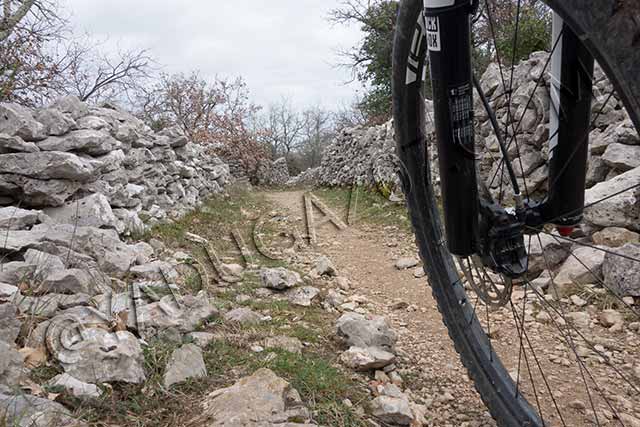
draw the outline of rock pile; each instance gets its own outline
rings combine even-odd
[[[224,185],[230,180],[229,169],[218,157],[207,154],[203,147],[191,143],[181,130],[174,127],[155,133],[139,119],[115,106],[91,107],[73,97],[66,97],[46,108],[32,111],[16,104],[0,104],[0,205],[40,208],[62,207],[67,209],[52,216],[63,222],[69,219],[70,213],[76,206],[76,201],[90,195],[102,195],[81,208],[90,217],[95,209],[110,206],[113,210],[105,227],[112,228],[139,225],[139,218],[156,221],[179,216],[194,208],[208,195],[222,192]],[[101,211],[102,217],[108,213]]]
[[[256,177],[259,185],[270,186],[283,186],[287,184],[290,179],[289,171],[286,158],[282,157],[275,160],[276,161],[266,160],[262,161],[257,170]]]
[[[72,97],[66,97],[46,108],[33,111],[14,104],[0,104],[0,227],[4,236],[0,264],[0,414],[11,422],[39,425],[75,425],[64,408],[56,403],[34,397],[10,397],[23,384],[30,369],[48,361],[55,361],[65,372],[50,381],[50,386],[64,389],[76,397],[95,397],[101,393],[97,385],[113,382],[140,383],[146,380],[141,337],[148,340],[171,329],[178,335],[193,331],[203,320],[216,315],[217,311],[205,294],[181,296],[166,289],[176,289],[176,261],[160,261],[158,252],[150,244],[125,242],[124,236],[142,234],[149,225],[181,216],[200,205],[206,197],[221,192],[230,179],[228,166],[193,143],[178,129],[172,128],[156,133],[133,116],[114,106],[91,107]],[[203,372],[185,372],[177,367],[165,377],[166,386]],[[185,355],[194,353],[190,347],[181,349]],[[184,359],[181,352],[175,358]]]

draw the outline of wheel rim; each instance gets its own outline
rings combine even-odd
[[[632,418],[638,415],[640,400],[640,388],[634,378],[633,363],[620,363],[624,358],[634,360],[633,342],[638,343],[638,335],[626,329],[624,345],[614,345],[621,338],[615,324],[606,329],[603,325],[610,323],[607,319],[599,320],[602,308],[607,305],[617,307],[618,313],[628,317],[625,324],[640,320],[639,310],[635,303],[612,290],[601,273],[592,270],[591,260],[584,260],[585,248],[601,253],[603,249],[578,237],[564,237],[545,229],[541,233],[527,238],[530,257],[533,248],[538,247],[537,260],[542,269],[549,271],[548,288],[552,294],[561,295],[565,277],[558,278],[557,256],[544,249],[548,246],[564,248],[566,253],[561,265],[570,262],[584,269],[581,279],[596,283],[582,283],[574,277],[576,285],[583,285],[568,298],[551,300],[534,277],[527,277],[500,313],[463,289],[457,289],[449,297],[449,304],[472,304],[470,325],[476,320],[483,332],[475,332],[475,339],[482,344],[484,334],[491,359],[497,364],[504,364],[504,371],[512,376],[514,388],[503,393],[513,393],[513,401],[519,401],[524,413],[528,410],[527,400],[543,420],[534,425],[630,425]],[[517,101],[526,106],[520,113],[510,110],[514,100],[514,76],[518,73],[515,62],[499,83],[508,106],[505,134],[509,135],[509,126],[515,126],[512,139],[523,185],[527,194],[534,193],[539,189],[540,182],[530,187],[518,139],[518,129],[531,105],[539,85],[545,88],[544,75],[547,65],[540,65],[540,74],[535,80],[535,87],[527,100]],[[588,202],[587,209],[596,210],[604,203],[634,192],[640,187],[640,177],[637,181]],[[456,271],[450,254],[443,247],[439,250],[443,265],[431,267],[447,272],[448,282],[439,284],[442,288],[456,284],[464,271]],[[595,125],[614,95],[612,91],[599,97],[600,106],[594,114],[593,122]],[[619,257],[630,263],[640,263],[640,259],[611,249],[605,249],[607,257]],[[444,235],[439,217],[434,221],[432,233],[437,236]],[[497,188],[502,202],[507,196],[503,181]],[[590,324],[585,326],[585,312],[591,319]],[[438,168],[428,161],[432,173]],[[438,258],[435,249],[429,258]],[[603,297],[603,293],[612,294],[610,299]],[[517,1],[518,11],[523,2]],[[548,343],[554,343],[550,352]]]

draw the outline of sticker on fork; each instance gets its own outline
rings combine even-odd
[[[439,18],[436,16],[426,16],[426,32],[428,47],[429,51],[441,51],[440,33]]]

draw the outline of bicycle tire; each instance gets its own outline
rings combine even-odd
[[[418,52],[413,51],[416,31],[423,31],[418,22],[423,6],[422,0],[402,0],[398,14],[393,53],[393,102],[396,150],[401,166],[399,174],[418,247],[432,291],[445,325],[463,364],[491,415],[501,427],[541,426],[545,425],[533,407],[517,392],[515,383],[502,363],[492,351],[489,340],[468,300],[451,255],[447,248],[436,197],[431,178],[425,132],[425,104],[421,79],[411,83],[407,83],[407,70],[411,62],[412,69],[423,70],[426,58],[426,43],[422,43]],[[607,73],[623,101],[636,127],[640,124],[640,86],[630,71],[640,69],[640,49],[633,53],[634,37],[627,37],[614,50],[600,33],[609,27],[606,13],[590,14],[594,6],[591,0],[591,10],[576,0],[549,0],[548,4],[561,15],[584,40]],[[610,14],[609,19],[626,19],[631,23],[632,10],[626,18]],[[600,29],[588,32],[592,25],[599,25]],[[626,50],[627,54],[624,61],[619,60]],[[576,15],[566,13],[573,7]],[[606,1],[613,4],[616,0]]]

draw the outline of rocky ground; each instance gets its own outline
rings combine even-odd
[[[262,184],[303,186],[304,191],[248,191],[231,186],[228,166],[172,128],[158,134],[116,106],[92,107],[67,97],[42,110],[28,110],[14,104],[0,104],[0,397],[0,425],[17,426],[333,425],[342,426],[494,426],[452,346],[424,276],[403,205],[392,202],[398,194],[392,125],[346,130],[328,150],[321,167],[291,181],[282,159],[262,166]],[[492,309],[475,300],[474,309],[492,347],[526,396],[543,412],[551,425],[640,425],[639,303],[640,293],[640,206],[637,188],[587,210],[585,224],[566,240],[549,229],[529,242],[530,278],[513,289],[511,305]],[[639,141],[616,97],[607,95],[608,83],[598,74],[590,154],[587,204],[639,182]],[[543,195],[548,155],[542,143],[548,135],[548,96],[533,81],[543,69],[544,54],[535,54],[516,68],[517,92],[512,101],[522,117],[520,178],[532,183],[531,191]],[[512,126],[496,69],[490,67],[481,81],[502,122]],[[486,148],[481,174],[499,172],[486,117],[478,116],[479,143]],[[308,192],[311,185],[343,185],[354,191],[321,188]],[[533,93],[536,101],[527,109],[521,99]],[[378,191],[364,193],[357,183]]]

